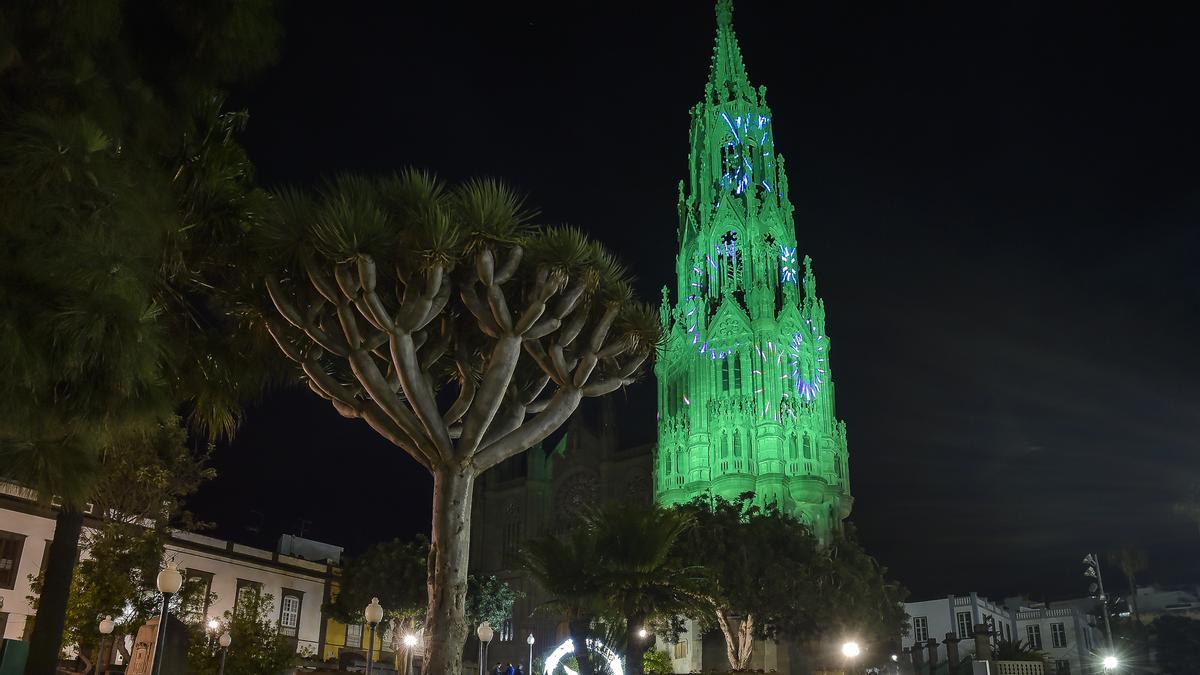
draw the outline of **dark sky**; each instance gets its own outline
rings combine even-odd
[[[879,10],[857,3],[795,3],[795,14],[780,15],[781,2],[739,0],[734,20],[751,80],[768,86],[779,149],[787,155],[801,251],[812,255],[827,310],[839,415],[848,422],[855,521],[865,545],[921,598],[971,591],[1062,596],[1083,591],[1078,562],[1085,552],[1133,544],[1150,550],[1152,580],[1197,580],[1200,535],[1170,504],[1200,472],[1200,340],[1200,161],[1197,16],[1095,3],[903,3]],[[233,98],[251,112],[245,140],[265,183],[312,185],[336,170],[383,172],[410,165],[429,168],[452,180],[479,175],[500,175],[529,194],[548,223],[573,222],[605,241],[634,268],[645,298],[671,279],[674,250],[676,184],[685,171],[689,109],[702,95],[715,28],[709,2],[637,3],[294,3],[285,10],[286,46],[280,64]],[[415,463],[304,390],[277,394],[253,410],[240,437],[216,456],[220,476],[194,502],[200,516],[221,522],[218,533],[244,540],[255,523],[270,537],[308,522],[305,534],[358,550],[374,541],[428,530],[430,481]],[[643,383],[630,396],[628,443],[653,440],[654,412]]]

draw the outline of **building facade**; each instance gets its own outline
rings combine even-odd
[[[281,636],[292,643],[299,655],[326,660],[339,660],[344,652],[364,657],[367,638],[361,626],[346,626],[324,616],[321,608],[336,590],[336,579],[342,554],[342,548],[285,534],[274,551],[189,532],[172,531],[163,555],[178,564],[189,583],[199,584],[204,590],[205,605],[181,611],[181,620],[198,623],[232,610],[240,595],[254,589],[271,596],[274,618]],[[39,504],[34,492],[9,483],[0,483],[0,637],[7,639],[27,639],[33,616],[31,579],[41,572],[55,528],[55,509]],[[375,641],[376,657],[388,663],[391,649],[382,632]],[[90,513],[85,520],[85,534],[100,522]]]
[[[1046,654],[1046,672],[1056,675],[1099,673],[1101,669],[1095,650],[1100,646],[1101,635],[1093,617],[1072,606],[1046,607],[1018,598],[1010,598],[999,604],[972,592],[965,595],[953,595],[942,598],[904,603],[910,622],[910,633],[901,641],[908,653],[919,650],[921,660],[927,667],[933,656],[943,665],[947,658],[947,639],[958,639],[957,650],[960,658],[975,654],[974,631],[976,626],[984,625],[993,643],[1001,641],[1020,641]],[[935,647],[930,652],[930,640]]]
[[[529,658],[528,635],[535,636],[534,655],[544,656],[565,640],[568,632],[558,617],[538,609],[549,599],[521,567],[518,558],[519,546],[526,540],[564,531],[577,522],[583,510],[612,501],[652,504],[651,451],[647,445],[628,447],[620,442],[617,416],[612,399],[586,399],[562,433],[484,473],[477,482],[472,504],[470,566],[472,574],[494,575],[521,594],[508,621],[495,627],[496,635],[488,650],[488,660],[527,664]],[[468,662],[477,660],[477,641],[471,638],[465,648]]]
[[[662,504],[681,503],[707,492],[729,498],[753,491],[759,500],[775,502],[806,523],[824,540],[849,515],[851,504],[845,424],[837,418],[824,304],[818,295],[811,262],[798,241],[784,160],[775,147],[773,114],[767,104],[765,87],[751,86],[733,28],[731,0],[717,2],[717,33],[708,83],[702,101],[691,109],[688,179],[679,186],[675,293],[664,287],[661,314],[666,343],[656,362],[659,413],[655,495]]]

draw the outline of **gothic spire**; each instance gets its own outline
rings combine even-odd
[[[717,0],[716,7],[717,29],[709,80],[706,91],[709,102],[719,104],[739,99],[752,103],[756,102],[755,92],[749,81],[732,23],[732,0]]]

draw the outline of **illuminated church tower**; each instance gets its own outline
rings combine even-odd
[[[818,296],[809,256],[800,254],[784,163],[774,144],[774,120],[766,102],[766,89],[750,85],[732,26],[731,0],[718,0],[716,44],[704,100],[691,109],[689,178],[679,184],[677,282],[674,296],[664,286],[661,313],[667,342],[656,364],[659,410],[655,497],[663,504],[682,503],[707,492],[728,498],[753,490],[760,501],[774,501],[811,526],[823,540],[848,516],[851,506],[845,424],[835,417],[835,392],[823,302]]]

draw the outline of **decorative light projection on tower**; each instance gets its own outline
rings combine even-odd
[[[845,424],[836,418],[823,303],[818,297],[810,258],[800,257],[783,157],[775,152],[772,114],[766,102],[766,89],[750,85],[733,29],[731,1],[717,2],[717,36],[705,99],[691,110],[689,180],[679,185],[679,247],[675,293],[664,287],[661,314],[667,340],[656,366],[659,398],[659,435],[656,459],[656,496],[661,503],[680,503],[707,492],[729,498],[754,491],[760,501],[774,501],[809,524],[823,540],[840,525],[851,509]]]

